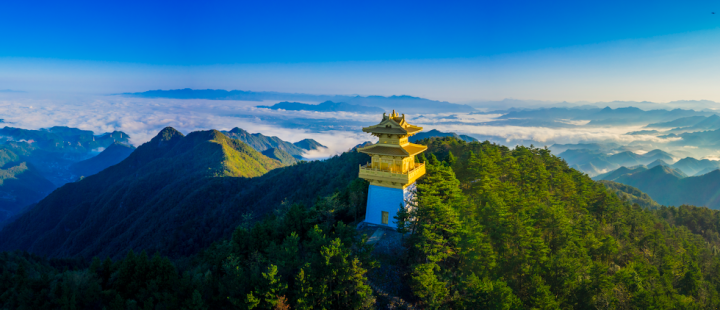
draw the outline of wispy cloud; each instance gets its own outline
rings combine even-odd
[[[515,140],[530,140],[548,144],[548,146],[554,143],[564,144],[573,143],[602,142],[614,142],[622,144],[629,144],[635,142],[646,142],[663,143],[677,140],[680,138],[659,138],[655,136],[647,135],[626,135],[627,132],[636,131],[643,126],[611,127],[586,127],[564,128],[531,127],[509,126],[481,126],[450,124],[437,124],[432,127],[441,131],[499,137],[509,142]]]

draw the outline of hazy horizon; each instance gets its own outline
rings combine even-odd
[[[720,46],[720,16],[711,13],[720,8],[709,1],[689,3],[662,2],[644,3],[606,2],[601,7],[590,3],[560,2],[551,4],[478,2],[457,4],[447,7],[376,2],[360,5],[329,3],[271,5],[260,3],[211,3],[201,6],[181,2],[170,8],[159,3],[150,4],[129,2],[122,6],[73,4],[64,6],[52,4],[32,8],[22,3],[11,3],[0,20],[3,28],[14,29],[0,44],[0,89],[101,94],[144,91],[155,89],[233,89],[317,94],[406,95],[459,103],[497,101],[509,98],[528,101],[579,102],[710,100],[720,102],[716,85],[720,82],[720,56],[715,52]]]

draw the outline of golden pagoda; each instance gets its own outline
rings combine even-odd
[[[376,125],[363,128],[362,130],[379,138],[379,143],[358,149],[358,151],[371,156],[371,162],[365,165],[361,165],[359,171],[359,177],[369,181],[370,185],[368,197],[365,222],[373,224],[389,225],[390,219],[397,213],[402,203],[403,207],[407,200],[411,199],[414,192],[415,181],[425,173],[425,163],[415,163],[415,156],[426,150],[426,146],[410,143],[407,138],[421,131],[422,127],[415,126],[406,122],[404,114],[400,115],[394,111],[389,116],[384,113],[382,121]]]

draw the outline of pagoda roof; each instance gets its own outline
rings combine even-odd
[[[422,130],[422,128],[394,128],[376,127],[377,125],[376,126],[372,126],[363,128],[364,133],[365,132],[375,133],[388,134],[413,134]]]
[[[379,155],[402,156],[413,156],[422,152],[428,148],[426,146],[415,144],[409,143],[408,145],[402,146],[394,146],[378,144],[371,145],[363,148],[358,149],[358,151],[369,155]]]
[[[418,154],[426,150],[427,150],[427,146],[409,143],[410,144],[403,147],[405,150],[411,156],[417,155]]]
[[[387,134],[408,135],[412,135],[422,130],[422,127],[412,125],[406,122],[404,114],[401,116],[393,110],[393,111],[389,116],[384,113],[383,118],[379,124],[362,128],[363,132],[373,133],[378,134]]]

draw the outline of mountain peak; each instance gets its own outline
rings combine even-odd
[[[668,166],[662,165],[658,165],[649,169],[648,169],[647,173],[656,175],[660,174],[664,174],[671,175],[679,179],[681,179],[687,177],[685,174]]]
[[[248,132],[243,129],[238,127],[235,127],[229,131],[230,133],[241,134],[249,134]]]
[[[169,141],[184,137],[184,135],[183,134],[172,127],[166,127],[160,131],[152,140],[151,138],[151,142],[156,142],[159,146],[164,141]]]
[[[657,159],[651,163],[647,165],[648,168],[652,168],[656,166],[669,166],[666,162],[661,159]]]
[[[327,148],[327,147],[323,145],[312,139],[303,139],[303,140],[293,143],[294,145],[306,150],[313,150],[321,148]]]

